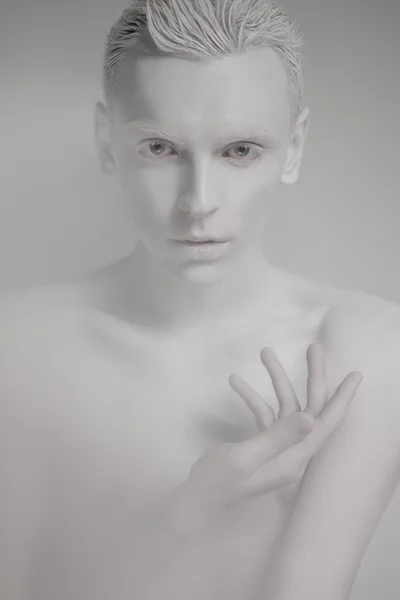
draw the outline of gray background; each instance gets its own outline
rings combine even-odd
[[[66,3],[46,0],[0,0],[0,64],[1,74],[0,113],[1,136],[0,151],[0,291],[61,280],[111,261],[129,252],[135,244],[134,232],[114,181],[101,177],[96,161],[92,132],[94,102],[101,96],[101,60],[106,32],[127,2],[119,0],[70,0]],[[400,55],[400,0],[288,0],[284,3],[290,15],[297,19],[305,35],[306,104],[311,108],[312,117],[301,180],[294,188],[283,188],[263,237],[266,253],[272,262],[305,275],[345,287],[360,288],[400,304],[400,279],[398,275],[399,168],[398,111],[400,92],[400,72],[397,61]],[[400,577],[396,558],[400,555],[400,490],[395,496],[368,549],[355,585],[352,600],[374,600],[384,592],[385,600],[400,598]]]

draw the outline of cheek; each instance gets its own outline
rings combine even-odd
[[[281,157],[277,156],[271,160],[261,161],[257,168],[253,170],[251,178],[246,178],[242,185],[236,187],[236,193],[240,199],[245,199],[241,205],[243,211],[251,220],[267,212],[280,186],[281,173],[283,166],[283,162]]]
[[[262,182],[255,185],[254,179],[239,195],[237,202],[238,209],[237,214],[237,228],[242,231],[246,238],[246,231],[251,238],[259,236],[262,234],[269,216],[271,209],[279,187],[279,179],[273,178],[265,182],[265,176]]]
[[[147,238],[162,237],[164,231],[170,221],[171,205],[171,196],[160,183],[159,178],[153,174],[152,178],[142,172],[125,170],[119,173],[120,182],[127,208],[133,219],[133,224],[140,237]]]
[[[166,168],[159,166],[158,168],[148,167],[135,161],[125,158],[119,165],[119,177],[124,193],[127,198],[141,198],[145,201],[156,206],[160,205],[166,207],[166,202],[159,202],[163,198],[173,198],[179,185],[179,174],[176,169]]]
[[[247,195],[247,200],[245,206],[243,206],[243,220],[250,225],[256,225],[264,221],[268,216],[272,202],[272,192],[271,188],[264,187],[259,189],[250,196]]]

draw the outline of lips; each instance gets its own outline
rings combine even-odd
[[[193,237],[188,237],[188,238],[181,240],[177,240],[175,241],[186,243],[223,243],[230,240],[226,239],[210,238],[203,237],[199,238]]]
[[[222,241],[218,240],[214,240],[208,239],[210,240],[201,240],[197,241],[191,240],[185,240],[182,242],[180,243],[197,244],[207,244],[214,243],[212,244],[219,243],[223,243]]]
[[[176,241],[172,243],[179,254],[182,258],[186,258],[187,260],[201,263],[213,261],[228,256],[231,242],[230,240],[224,241],[200,241],[183,240],[179,241]]]

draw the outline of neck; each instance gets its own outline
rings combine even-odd
[[[220,280],[212,284],[202,284],[180,278],[166,266],[154,259],[142,245],[138,244],[133,252],[124,262],[125,273],[123,278],[125,283],[118,309],[120,315],[152,329],[175,331],[202,330],[208,326],[212,330],[215,326],[228,327],[232,324],[238,325],[239,321],[250,321],[252,316],[258,314],[270,314],[272,318],[278,314],[287,300],[287,291],[284,286],[282,272],[267,262],[260,245],[256,244],[245,250],[235,262],[233,269]]]

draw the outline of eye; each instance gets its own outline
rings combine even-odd
[[[259,158],[262,153],[260,148],[248,143],[241,142],[229,148],[223,155],[224,156],[232,150],[234,149],[236,156],[232,157],[240,162],[253,162]],[[253,150],[253,155],[250,154]]]
[[[263,150],[261,147],[251,143],[239,142],[227,149],[222,155],[225,159],[226,155],[235,163],[240,166],[253,163],[261,157]],[[146,140],[145,151],[144,157],[152,159],[164,159],[177,154],[173,147],[166,141],[159,139],[153,139],[151,140]],[[168,148],[173,154],[167,152]],[[229,155],[233,151],[233,155],[229,156]]]
[[[156,139],[154,140],[149,140],[145,147],[147,153],[147,157],[152,157],[156,158],[165,156],[165,151],[167,148],[172,149],[167,143],[161,140]]]

